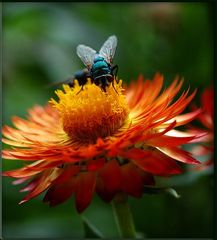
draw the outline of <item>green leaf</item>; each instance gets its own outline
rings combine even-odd
[[[84,224],[85,238],[103,238],[103,235],[96,226],[92,223],[84,216],[82,216],[83,224]]]
[[[176,198],[180,198],[181,196],[177,193],[175,189],[171,188],[167,188],[166,190],[165,188],[165,192]]]
[[[176,198],[180,198],[180,196],[176,191],[175,189],[171,188],[160,187],[144,186],[143,192],[147,194],[160,194],[165,193],[170,195]]]

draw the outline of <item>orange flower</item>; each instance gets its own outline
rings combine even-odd
[[[203,170],[213,166],[214,162],[213,156],[214,146],[214,141],[213,143],[214,135],[214,91],[213,87],[208,87],[202,92],[201,97],[201,104],[202,110],[201,114],[198,115],[197,120],[202,124],[203,128],[204,129],[202,129],[198,127],[192,127],[191,125],[190,132],[193,134],[200,134],[205,131],[207,132],[206,136],[202,139],[201,140],[202,144],[198,145],[193,148],[193,153],[198,156],[208,156],[209,159],[199,166],[198,166],[194,169],[199,170]],[[192,109],[196,109],[195,105]]]
[[[73,89],[66,85],[63,86],[64,90],[57,90],[58,101],[52,99],[46,107],[36,106],[29,110],[29,115],[27,121],[16,116],[12,120],[16,128],[7,126],[3,127],[4,142],[14,147],[12,149],[3,151],[3,157],[7,159],[24,161],[28,164],[19,169],[4,172],[5,176],[19,178],[13,183],[17,184],[28,181],[27,185],[20,190],[29,192],[20,203],[27,201],[47,190],[44,200],[54,206],[67,200],[74,193],[78,212],[82,212],[89,204],[95,191],[104,200],[110,202],[117,193],[122,192],[135,197],[142,197],[144,185],[154,185],[154,175],[165,176],[181,173],[181,169],[176,161],[192,164],[200,163],[192,157],[190,153],[180,149],[181,145],[196,141],[198,136],[183,132],[174,128],[187,124],[201,113],[199,109],[189,113],[180,115],[195,95],[196,91],[189,95],[189,90],[185,91],[175,102],[174,98],[181,88],[183,81],[176,80],[160,94],[163,84],[163,76],[157,73],[153,81],[145,80],[140,76],[137,82],[131,84],[125,94],[120,82],[109,86],[105,92],[89,81],[81,92],[78,83]]]

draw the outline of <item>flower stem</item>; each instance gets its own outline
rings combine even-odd
[[[119,195],[118,193],[112,202],[112,205],[116,223],[118,228],[119,234],[121,238],[136,238],[136,233],[132,215],[130,208],[130,207],[127,201],[127,197],[124,194],[120,193]]]

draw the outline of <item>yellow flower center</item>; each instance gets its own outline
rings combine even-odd
[[[128,108],[123,91],[121,85],[122,81],[119,81],[119,83],[114,82],[114,86],[111,84],[107,87],[105,92],[89,80],[88,81],[82,90],[77,81],[75,81],[75,86],[72,88],[67,85],[63,85],[64,91],[58,90],[55,92],[59,98],[58,102],[53,99],[49,102],[54,105],[53,106],[59,110],[64,131],[73,139],[80,142],[85,143],[95,143],[98,137],[104,138],[110,136],[116,132],[124,123],[127,118],[128,114]]]

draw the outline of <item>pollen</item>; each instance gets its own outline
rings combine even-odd
[[[58,90],[55,92],[59,98],[58,102],[51,98],[50,103],[60,112],[60,119],[62,122],[63,130],[67,133],[69,137],[76,141],[83,143],[95,143],[98,137],[105,138],[111,136],[120,128],[124,125],[128,118],[128,114],[129,112],[123,89],[121,85],[123,81],[115,82],[107,87],[105,92],[98,86],[97,86],[89,80],[81,89],[81,87],[76,80],[73,88],[67,85],[63,85],[63,90]]]

